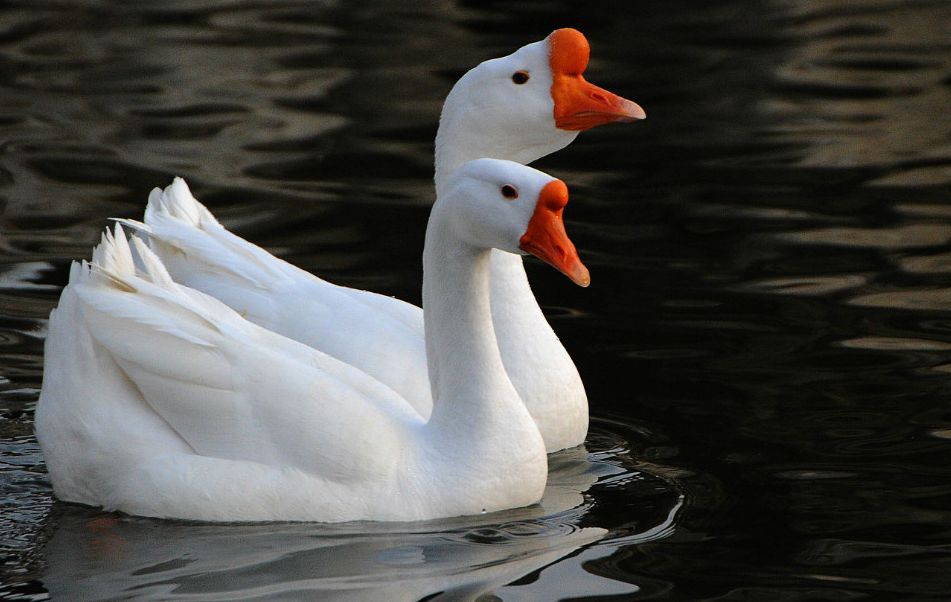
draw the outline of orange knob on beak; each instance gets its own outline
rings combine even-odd
[[[567,28],[557,30],[549,36],[550,52],[549,60],[553,79],[551,94],[554,101],[554,116],[557,128],[565,130],[584,130],[610,122],[621,121],[633,121],[646,118],[646,114],[640,106],[613,93],[587,82],[582,75],[588,64],[590,48],[586,39],[578,30]]]
[[[567,186],[561,180],[553,180],[542,189],[534,211],[525,233],[520,240],[521,249],[538,257],[563,273],[579,286],[586,287],[590,284],[590,274],[579,258],[575,247],[566,234],[562,214],[568,200]]]

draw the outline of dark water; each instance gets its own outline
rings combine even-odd
[[[947,600],[951,591],[951,2],[852,0],[585,2],[106,2],[0,2],[0,204],[0,600],[117,600],[419,600],[443,591],[447,600]],[[542,265],[529,265],[534,288],[586,380],[594,422],[587,449],[554,456],[550,486],[542,507],[484,517],[407,526],[197,525],[110,515],[54,502],[30,423],[41,377],[44,328],[72,259],[87,257],[109,216],[140,217],[148,191],[180,174],[228,227],[322,277],[418,301],[423,230],[431,193],[432,142],[441,101],[457,76],[481,60],[509,52],[564,25],[585,31],[594,50],[588,78],[643,105],[649,120],[585,133],[569,148],[536,164],[570,184],[569,230],[594,278],[590,289],[576,289]]]

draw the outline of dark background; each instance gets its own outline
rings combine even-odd
[[[583,30],[593,47],[587,79],[640,103],[649,119],[585,132],[568,148],[535,164],[569,184],[568,229],[593,277],[590,289],[580,290],[537,262],[528,265],[533,287],[585,379],[597,437],[625,441],[635,462],[684,498],[670,536],[648,543],[615,546],[608,560],[582,568],[637,587],[610,600],[940,600],[951,591],[951,17],[949,2],[880,0],[488,2],[27,2],[0,2],[0,538],[5,561],[0,599],[42,599],[48,563],[43,543],[60,525],[30,423],[41,380],[44,326],[74,259],[87,258],[109,216],[140,218],[149,190],[183,175],[195,193],[232,230],[325,279],[418,301],[423,230],[432,195],[432,142],[442,100],[457,77],[482,60],[502,55],[566,25]],[[655,503],[643,490],[594,486],[583,523],[617,533],[623,518]],[[560,592],[531,590],[529,581],[495,594],[504,599],[557,599]]]

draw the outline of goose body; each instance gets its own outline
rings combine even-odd
[[[374,376],[410,400],[421,417],[428,418],[432,410],[423,333],[424,318],[421,309],[393,298],[328,283],[281,260],[226,230],[193,196],[180,178],[164,191],[153,190],[144,224],[127,223],[149,234],[150,243],[176,281],[211,294],[259,325],[321,350]],[[484,156],[527,163],[567,146],[581,130],[612,121],[629,121],[645,117],[642,109],[633,103],[586,82],[582,76],[588,61],[588,43],[577,30],[562,29],[505,57],[484,62],[463,76],[448,95],[442,112],[436,140],[435,177],[437,196],[443,191],[450,175],[464,163]],[[588,403],[582,381],[571,359],[544,316],[529,285],[520,256],[495,249],[491,255],[491,307],[495,331],[507,373],[539,427],[549,452],[582,444],[588,429]]]
[[[548,472],[543,438],[507,376],[492,326],[489,304],[489,249],[538,255],[583,285],[588,279],[560,220],[568,196],[563,183],[542,173],[511,162],[484,159],[463,165],[434,206],[427,231],[424,265],[425,332],[433,402],[431,416],[425,421],[407,399],[359,368],[255,324],[211,296],[174,282],[159,258],[137,237],[130,246],[120,227],[104,236],[90,263],[74,264],[59,305],[50,318],[43,386],[34,424],[58,498],[141,515],[217,521],[301,520],[418,520],[485,512],[532,504],[540,499]],[[520,191],[516,199],[505,194],[507,187]]]

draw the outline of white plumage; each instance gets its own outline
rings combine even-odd
[[[563,184],[542,173],[511,162],[485,159],[467,163],[452,178],[432,211],[424,256],[424,300],[430,375],[434,375],[432,416],[423,420],[409,400],[358,367],[252,323],[217,299],[173,281],[160,258],[137,237],[130,246],[120,226],[105,234],[90,263],[75,263],[59,305],[50,318],[43,386],[34,424],[58,498],[142,515],[223,521],[270,520],[415,520],[491,511],[531,504],[540,499],[548,472],[543,438],[507,376],[498,350],[489,307],[489,248],[520,254],[523,239],[544,219],[560,228],[560,211],[544,215],[553,195],[566,202]],[[567,237],[552,243],[569,254],[551,262],[579,282],[577,256]],[[522,192],[515,201],[502,195],[505,184]]]
[[[255,323],[319,349],[374,376],[409,399],[421,417],[428,418],[432,409],[423,336],[423,313],[420,308],[386,296],[330,284],[271,255],[223,228],[205,207],[194,199],[183,180],[178,179],[164,191],[153,190],[143,224],[126,222],[148,234],[150,243],[175,280],[218,298]],[[587,43],[579,32],[565,28],[506,57],[487,61],[466,73],[454,87],[445,102],[436,139],[435,178],[437,195],[442,192],[450,175],[465,162],[491,156],[526,163],[567,146],[582,129],[603,123],[643,118],[641,107],[586,82],[581,76],[588,59]],[[491,304],[494,327],[506,370],[543,436],[548,451],[581,445],[588,428],[588,401],[575,365],[545,318],[528,283],[521,256],[493,250],[491,264]],[[515,73],[528,74],[527,81],[516,83]]]

